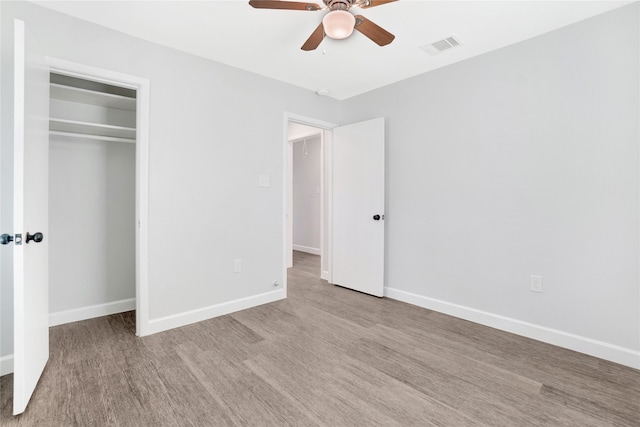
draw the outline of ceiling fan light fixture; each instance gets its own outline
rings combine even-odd
[[[352,33],[354,29],[356,20],[352,14],[344,10],[333,10],[325,15],[322,21],[325,33],[329,37],[335,39],[343,39],[349,37]]]

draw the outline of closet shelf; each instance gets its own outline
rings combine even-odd
[[[132,111],[136,111],[136,99],[131,97],[79,88],[54,83],[50,83],[50,97],[55,99],[101,106],[105,107]]]
[[[135,143],[136,133],[135,128],[102,124],[98,123],[92,123],[73,120],[51,118],[49,127],[51,135],[66,136],[81,138],[98,139],[106,141],[123,142],[128,142]]]

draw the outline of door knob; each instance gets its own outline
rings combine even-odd
[[[378,221],[381,219],[385,219],[383,218],[385,217],[377,214],[373,216],[373,220]]]
[[[22,245],[22,234],[19,234],[19,233],[14,236],[8,234],[4,234],[0,235],[0,244],[5,245],[6,245],[13,241],[16,245]]]
[[[37,232],[34,234],[33,235],[28,232],[27,233],[26,238],[26,242],[27,244],[31,241],[38,243],[43,241],[43,235],[41,232]]]

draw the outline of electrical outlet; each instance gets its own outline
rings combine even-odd
[[[542,276],[538,275],[531,275],[530,278],[530,291],[542,293],[543,291]]]
[[[238,273],[241,272],[242,268],[242,264],[241,259],[235,259],[233,269],[234,273]]]

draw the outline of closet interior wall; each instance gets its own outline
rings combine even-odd
[[[134,90],[52,73],[50,90],[49,233],[50,262],[49,271],[50,316],[52,325],[133,309],[135,305],[135,236],[136,94]]]

